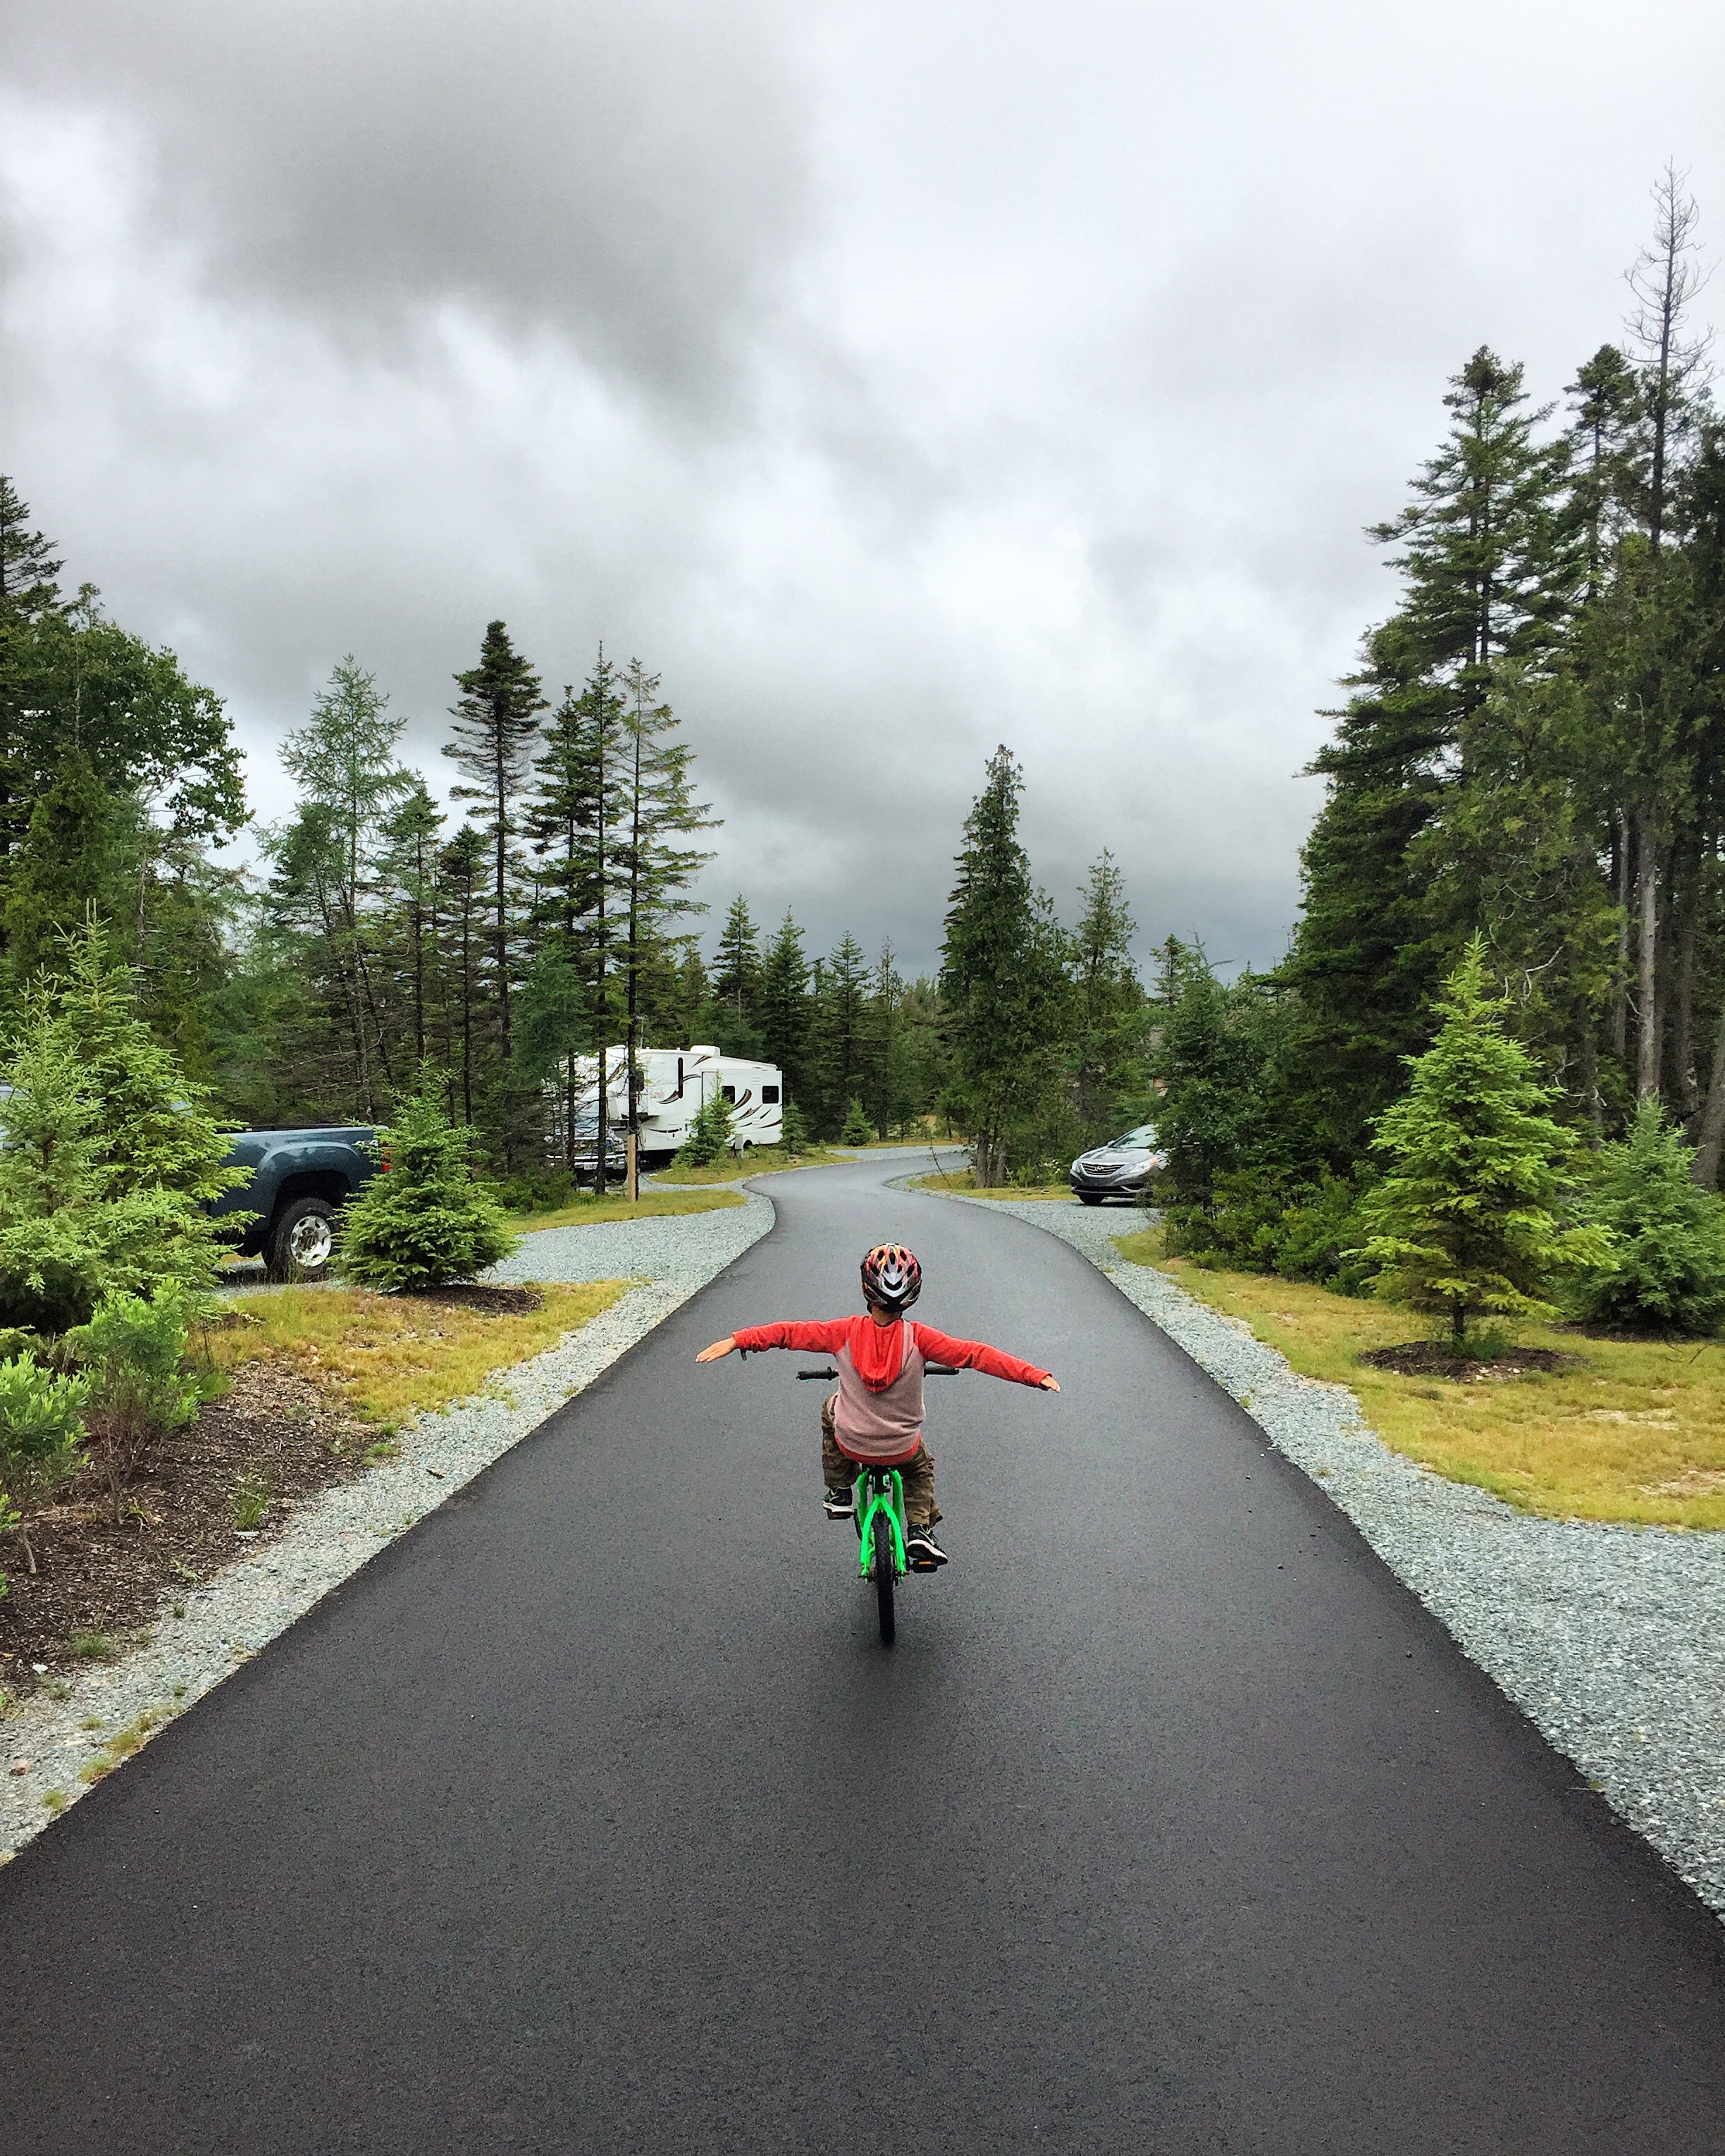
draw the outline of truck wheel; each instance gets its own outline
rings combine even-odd
[[[305,1197],[288,1205],[270,1230],[264,1255],[269,1276],[280,1281],[317,1280],[326,1274],[334,1248],[334,1208],[323,1199]]]

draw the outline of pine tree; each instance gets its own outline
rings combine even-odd
[[[636,1119],[637,1060],[641,1045],[641,981],[666,921],[706,909],[688,894],[694,875],[712,855],[679,842],[696,832],[717,828],[706,805],[692,799],[691,747],[670,738],[678,723],[670,706],[660,701],[660,680],[634,659],[624,670],[627,754],[621,784],[622,812],[616,855],[619,885],[626,906],[623,958],[626,1003],[626,1045],[631,1142]],[[629,1196],[638,1197],[639,1164],[631,1142]]]
[[[470,783],[451,788],[451,798],[483,803],[488,818],[480,828],[489,845],[491,865],[491,973],[497,1010],[499,1052],[506,1065],[511,1055],[511,990],[516,923],[514,889],[523,866],[512,843],[521,832],[517,808],[528,786],[532,744],[538,732],[538,713],[547,707],[537,675],[515,649],[501,620],[487,624],[479,665],[454,677],[463,694],[453,710],[455,740],[444,747]]]
[[[1065,1027],[1063,952],[1048,908],[1032,886],[1029,861],[1017,834],[1023,775],[1004,744],[988,761],[986,784],[968,817],[946,927],[940,988],[950,1009],[955,1099],[972,1138],[977,1181],[985,1187],[1005,1181],[1008,1139],[1014,1122],[1045,1096],[1054,1081],[1050,1048]]]
[[[70,751],[54,783],[35,803],[24,844],[13,859],[7,881],[3,920],[5,947],[14,981],[20,983],[42,968],[59,971],[64,956],[64,938],[81,923],[91,905],[105,905],[111,898],[116,870],[113,808],[86,754]]]
[[[439,868],[440,836],[445,820],[421,777],[413,773],[412,787],[382,827],[386,847],[382,861],[384,876],[397,901],[402,947],[398,959],[405,978],[413,1068],[423,1066],[431,1051],[433,1015],[437,1004],[441,952],[442,896]]]
[[[732,903],[720,935],[711,990],[714,999],[728,1004],[741,1018],[752,1021],[760,986],[761,963],[757,932],[745,897],[740,892]]]
[[[424,1291],[471,1279],[513,1251],[520,1239],[507,1229],[500,1205],[473,1178],[470,1132],[451,1124],[443,1104],[446,1084],[434,1068],[427,1067],[418,1091],[403,1104],[390,1127],[378,1133],[383,1167],[347,1206],[338,1262],[344,1276],[382,1291]]]
[[[1522,370],[1481,347],[1453,380],[1445,402],[1452,418],[1448,440],[1412,483],[1413,501],[1400,516],[1373,529],[1405,583],[1401,608],[1370,636],[1334,740],[1312,766],[1328,780],[1328,794],[1302,855],[1305,905],[1282,978],[1300,991],[1300,1020],[1290,1044],[1288,1085],[1300,1101],[1312,1159],[1348,1169],[1371,1117],[1393,1097],[1404,1059],[1424,1044],[1430,1001],[1456,948],[1455,925],[1432,917],[1429,865],[1415,844],[1441,810],[1469,724],[1486,702],[1496,665],[1507,660],[1538,673],[1556,663],[1583,572],[1581,539],[1564,511],[1568,443],[1535,439],[1546,412],[1526,412]]]
[[[1411,1062],[1408,1092],[1377,1119],[1374,1146],[1386,1161],[1386,1174],[1363,1203],[1374,1294],[1447,1317],[1454,1349],[1462,1352],[1469,1317],[1550,1317],[1558,1313],[1545,1298],[1555,1273],[1603,1263],[1609,1240],[1598,1227],[1565,1224],[1563,1171],[1577,1143],[1576,1133],[1553,1119],[1553,1090],[1542,1081],[1528,1054],[1505,1029],[1503,1005],[1486,993],[1484,945],[1476,937],[1447,981],[1437,1006],[1438,1029],[1430,1049]]]
[[[1111,852],[1105,849],[1093,865],[1082,894],[1086,903],[1070,946],[1076,998],[1075,1051],[1078,1112],[1088,1132],[1095,1132],[1112,1122],[1116,1102],[1122,1092],[1142,1085],[1138,1063],[1142,1023],[1143,995],[1130,951],[1135,925],[1127,906],[1124,879]]]
[[[479,958],[485,843],[483,834],[470,824],[463,824],[443,853],[439,865],[441,881],[449,897],[450,1029],[455,1046],[454,1083],[458,1087],[463,1126],[473,1127],[480,1058],[476,1048],[476,1030],[481,1021]]]
[[[794,1101],[806,1112],[814,1106],[809,1049],[810,1024],[808,964],[803,951],[802,933],[788,909],[762,960],[757,992],[757,1022],[766,1058],[781,1069],[787,1100]]]
[[[822,968],[813,1011],[813,1052],[818,1077],[819,1127],[826,1136],[837,1133],[863,1081],[869,1051],[870,973],[865,952],[854,936],[847,932]]]
[[[1640,1102],[1625,1140],[1602,1147],[1596,1172],[1578,1209],[1582,1217],[1604,1229],[1612,1240],[1605,1262],[1582,1276],[1577,1299],[1579,1313],[1594,1322],[1659,1332],[1711,1333],[1725,1317],[1725,1200],[1697,1186],[1692,1150],[1656,1101]]]
[[[388,698],[350,654],[335,667],[328,685],[315,698],[310,723],[285,737],[280,753],[284,767],[302,788],[301,826],[317,832],[316,879],[332,995],[344,1013],[353,1057],[354,1087],[361,1114],[367,1122],[376,1117],[381,1086],[393,1083],[385,996],[380,974],[382,921],[372,916],[371,906],[391,814],[423,784],[394,760],[405,721],[388,714]]]
[[[31,527],[29,506],[19,497],[11,477],[0,473],[0,624],[28,622],[57,606],[59,599],[58,578],[64,562],[50,556],[53,543]]]

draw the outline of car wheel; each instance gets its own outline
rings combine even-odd
[[[266,1248],[266,1267],[271,1279],[282,1281],[318,1280],[326,1273],[334,1249],[335,1208],[322,1199],[308,1197],[290,1204],[272,1229]]]

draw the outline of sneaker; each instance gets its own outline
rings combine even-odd
[[[932,1569],[947,1562],[947,1555],[937,1539],[933,1526],[906,1526],[906,1547],[909,1561],[913,1567],[922,1569]]]
[[[834,1520],[853,1517],[855,1511],[854,1492],[850,1487],[830,1488],[825,1490],[824,1502],[826,1516]]]

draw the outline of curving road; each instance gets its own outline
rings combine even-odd
[[[778,1229],[583,1397],[370,1566],[0,1871],[0,2146],[11,2156],[266,2156],[384,2152],[983,2151],[1687,2156],[1725,2138],[1725,1932],[1469,1665],[1316,1489],[1268,1450],[1254,1424],[1075,1252],[1019,1221],[881,1187],[899,1162],[777,1178]],[[1054,1367],[1058,1398],[968,1378],[930,1390],[951,1566],[906,1586],[896,1650],[879,1648],[850,1532],[821,1517],[812,1387],[788,1355],[695,1368],[694,1349],[742,1322],[853,1308],[856,1257],[883,1235],[911,1241],[930,1276],[927,1315]]]

